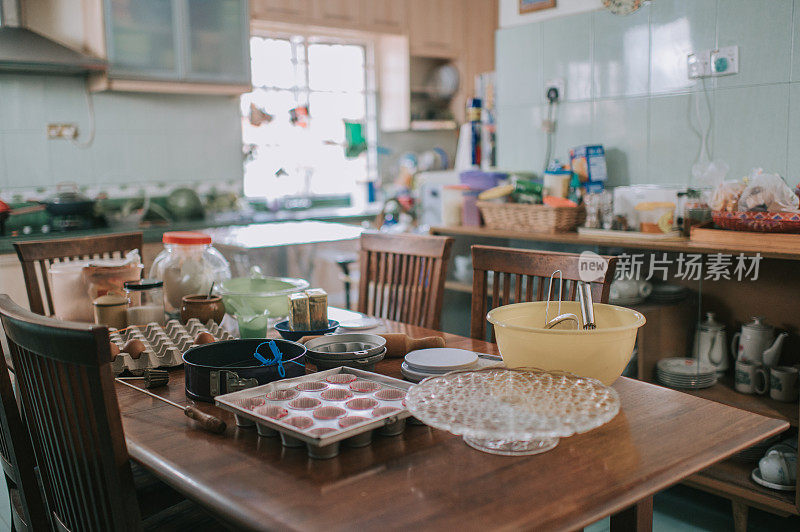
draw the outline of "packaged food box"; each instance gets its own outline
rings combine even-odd
[[[570,149],[570,161],[572,172],[577,175],[582,185],[587,193],[597,193],[602,192],[604,188],[604,184],[607,179],[607,169],[604,149],[602,145],[583,145]]]

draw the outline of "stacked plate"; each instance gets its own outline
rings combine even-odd
[[[467,350],[451,348],[432,348],[412,351],[407,354],[401,366],[401,372],[406,379],[414,382],[418,382],[428,377],[439,375],[458,370],[473,370],[496,364],[500,361],[480,358],[477,353]]]
[[[678,302],[686,298],[688,294],[688,290],[686,287],[678,285],[665,283],[655,284],[653,286],[652,292],[649,297],[650,301],[660,303],[673,303]]]
[[[713,365],[690,358],[675,357],[662,359],[657,364],[656,372],[659,381],[669,387],[675,388],[694,389],[707,388],[716,384],[717,377],[716,369]]]

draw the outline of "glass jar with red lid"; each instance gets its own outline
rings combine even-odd
[[[180,311],[182,296],[198,294],[208,294],[214,282],[218,284],[231,277],[230,265],[223,255],[213,247],[211,237],[205,233],[184,231],[164,232],[162,239],[164,248],[155,259],[149,273],[150,278],[163,281],[165,310],[170,317],[177,317]]]

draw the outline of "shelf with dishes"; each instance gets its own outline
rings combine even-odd
[[[749,506],[760,508],[783,516],[800,514],[795,502],[796,492],[774,490],[757,484],[751,480],[752,471],[758,464],[736,459],[730,459],[711,466],[697,473],[684,482],[688,485],[739,501],[743,501]]]
[[[708,388],[692,390],[681,390],[685,393],[770,417],[788,421],[792,427],[798,427],[798,421],[800,417],[800,409],[796,402],[783,402],[775,400],[766,395],[754,395],[739,393],[733,389],[733,380],[729,375],[718,380],[717,384]]]

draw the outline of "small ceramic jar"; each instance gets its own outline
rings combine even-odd
[[[212,319],[218,324],[221,322],[225,314],[225,307],[220,296],[208,296],[204,294],[191,295],[183,296],[180,314],[181,318],[181,322],[185,324],[189,319],[196,318],[205,323]]]

